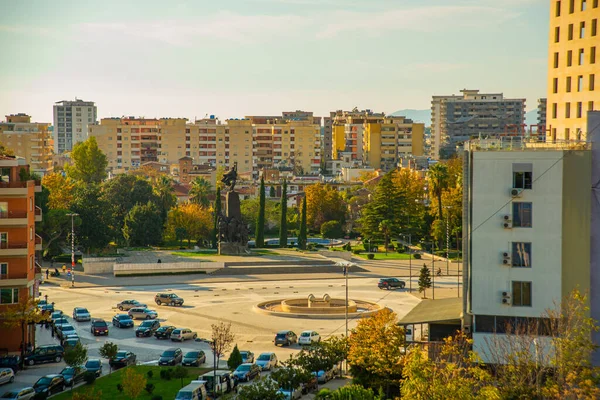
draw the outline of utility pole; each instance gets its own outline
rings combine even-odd
[[[75,259],[74,238],[74,218],[75,216],[79,216],[79,214],[75,213],[68,213],[70,214],[66,214],[66,215],[71,217],[72,226],[71,235],[71,263],[72,271],[74,270],[75,266]]]
[[[412,235],[413,234],[409,233],[409,244],[408,248],[409,254],[409,292],[412,293]]]
[[[449,211],[447,211],[446,214],[446,259],[447,275],[449,275]]]
[[[432,271],[431,275],[432,277],[432,299],[435,299],[435,273],[436,275],[435,266],[435,247],[434,249],[435,244],[435,240],[432,240],[431,257],[432,255]]]

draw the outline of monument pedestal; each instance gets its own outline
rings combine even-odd
[[[239,243],[221,242],[218,245],[218,254],[223,255],[247,255],[249,252],[246,246]]]
[[[233,191],[226,192],[224,216],[222,225],[219,232],[218,254],[225,255],[244,255],[249,254],[247,243],[248,235],[247,228],[243,222],[241,212],[239,194]]]

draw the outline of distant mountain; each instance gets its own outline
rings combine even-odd
[[[389,115],[396,116],[403,116],[413,120],[415,122],[424,123],[426,127],[431,126],[431,110],[429,109],[420,110],[412,109],[405,109],[403,110],[399,110],[392,113]]]

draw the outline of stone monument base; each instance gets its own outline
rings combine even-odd
[[[239,243],[220,242],[218,245],[218,255],[246,255],[250,253],[246,245],[243,245]]]

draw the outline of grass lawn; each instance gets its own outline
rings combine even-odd
[[[410,255],[406,253],[398,253],[390,250],[386,256],[385,252],[381,252],[373,253],[374,255],[374,260],[408,260],[410,259]],[[364,259],[368,259],[367,257],[367,253],[365,252],[357,255],[355,254],[353,255],[360,257]],[[413,258],[414,260],[414,256],[413,254]]]
[[[179,251],[170,253],[175,256],[184,257],[195,258],[209,255],[210,256],[219,256],[216,249],[201,249],[203,250],[185,252],[183,251]],[[274,251],[266,249],[250,249],[251,255],[259,256],[260,255],[278,255],[278,253]]]
[[[155,396],[161,396],[165,399],[173,399],[181,387],[181,383],[180,379],[172,379],[168,381],[160,378],[160,370],[167,367],[149,366],[136,366],[127,368],[133,368],[139,373],[143,374],[148,383],[155,384],[155,388],[151,396],[144,390],[138,399],[143,400],[148,400]],[[117,391],[117,384],[121,383],[121,376],[125,369],[123,368],[113,373],[100,377],[91,385],[84,384],[84,385],[74,389],[74,392],[86,392],[93,388],[94,390],[102,392],[102,399],[109,399],[113,400],[120,399],[129,399],[126,395]],[[188,384],[193,380],[197,379],[198,376],[212,370],[209,368],[195,368],[187,368],[189,372],[188,377],[183,379],[184,386]],[[72,392],[68,390],[61,394],[51,397],[57,400],[72,399]],[[153,370],[153,378],[148,380],[147,373],[149,370]]]

